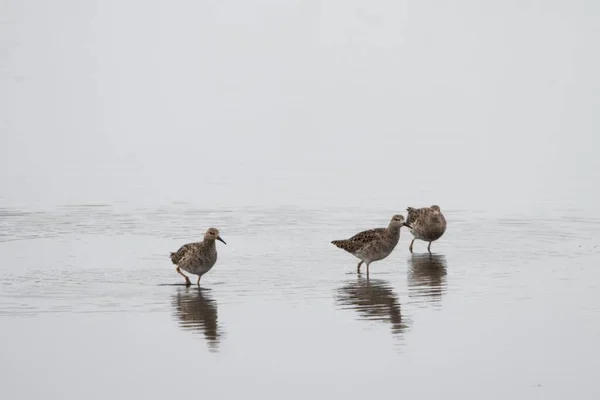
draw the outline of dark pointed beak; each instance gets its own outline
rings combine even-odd
[[[227,243],[219,236],[218,235],[217,240],[218,240],[225,244]]]
[[[409,229],[413,229],[412,226],[408,225],[410,224],[404,223],[404,226],[408,227]]]

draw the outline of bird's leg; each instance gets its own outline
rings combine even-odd
[[[176,272],[185,278],[186,282],[186,286],[191,286],[191,282],[189,278],[184,274],[181,271],[179,267],[177,267],[176,270]]]
[[[367,265],[367,280],[369,277],[369,269],[370,263],[365,264]]]
[[[430,240],[428,247],[428,251],[431,255],[431,252],[430,247],[432,242]]]
[[[197,286],[200,287],[199,283],[200,283],[201,274],[200,276],[199,274],[197,282]]]
[[[413,239],[410,244],[409,249],[410,252],[413,253],[413,244],[415,240],[416,239]]]
[[[363,264],[364,261],[361,260],[358,264],[357,267],[357,273],[360,273],[360,269],[362,264]]]

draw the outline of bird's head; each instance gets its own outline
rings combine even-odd
[[[412,229],[412,227],[407,224],[403,215],[399,215],[399,214],[393,216],[391,221],[390,223],[390,227],[399,228],[403,227],[401,226],[406,226]]]
[[[211,240],[218,240],[226,244],[226,243],[220,236],[219,230],[215,228],[209,228],[206,232],[204,236],[204,239]]]

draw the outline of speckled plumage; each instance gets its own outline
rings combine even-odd
[[[400,235],[400,228],[407,225],[402,215],[395,215],[387,228],[377,228],[361,232],[348,239],[342,240],[335,240],[330,243],[352,254],[361,260],[357,266],[357,271],[360,272],[360,268],[363,262],[367,264],[367,274],[369,270],[370,263],[386,258],[393,250],[399,241]]]
[[[410,252],[413,253],[413,242],[417,239],[429,242],[428,251],[431,252],[430,247],[432,242],[438,240],[445,232],[447,224],[445,218],[441,212],[440,207],[434,204],[433,206],[424,208],[417,209],[410,207],[407,208],[408,214],[407,219],[407,223],[412,226],[411,233],[414,237],[409,247]]]
[[[177,266],[176,271],[186,279],[186,285],[191,285],[189,278],[181,272],[181,269],[192,274],[198,275],[198,279],[197,283],[199,286],[200,278],[213,267],[217,260],[217,253],[215,239],[225,243],[219,235],[219,231],[215,228],[209,228],[204,236],[204,240],[200,242],[190,243],[183,245],[175,252],[171,253],[170,257],[172,262]]]

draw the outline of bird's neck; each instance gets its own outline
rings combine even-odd
[[[394,226],[390,225],[387,230],[389,235],[392,237],[399,237],[400,235],[400,231],[401,227],[397,226]]]
[[[205,237],[204,242],[207,247],[215,247],[215,240],[211,238],[206,238]]]

